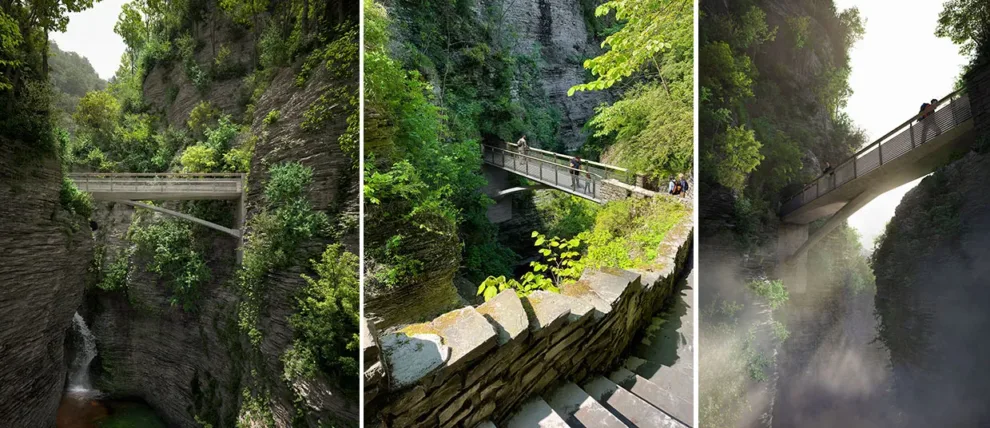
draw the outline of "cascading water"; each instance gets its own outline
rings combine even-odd
[[[95,357],[97,353],[95,338],[80,314],[76,312],[73,319],[74,323],[73,329],[78,334],[82,341],[82,345],[72,362],[68,386],[69,392],[87,392],[92,391],[92,385],[89,376],[89,365]]]

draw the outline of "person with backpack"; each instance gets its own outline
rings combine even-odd
[[[935,110],[939,102],[938,99],[933,99],[928,103],[923,103],[920,108],[917,121],[922,123],[922,128],[920,140],[920,143],[926,142],[927,137],[927,132],[929,127],[933,127],[935,131],[935,136],[938,136],[942,131],[939,125],[935,120],[934,115]]]
[[[582,163],[580,156],[574,156],[570,161],[569,165],[572,183],[572,188],[576,191],[579,180],[580,174],[580,170]]]
[[[682,197],[686,197],[688,192],[689,187],[687,179],[682,175],[684,174],[680,174],[680,181],[681,187]]]
[[[669,181],[668,186],[668,193],[672,195],[676,193],[674,193],[675,187],[675,180],[673,176],[672,176]]]

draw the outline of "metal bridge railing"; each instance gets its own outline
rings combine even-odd
[[[68,175],[81,191],[92,193],[176,193],[184,194],[211,193],[240,194],[244,189],[244,174],[228,174],[206,173],[202,174],[188,173],[168,173],[154,174],[132,173],[77,173]]]
[[[604,179],[615,179],[627,184],[635,185],[635,174],[624,168],[592,161],[588,160],[582,160],[583,169],[598,175]],[[527,148],[526,155],[538,158],[561,165],[568,166],[572,157],[565,155],[545,150],[534,148]],[[508,150],[519,153],[519,148],[517,144],[511,143],[506,143]]]
[[[596,172],[585,169],[576,169],[560,164],[555,160],[547,158],[538,153],[537,156],[525,155],[514,151],[486,145],[482,145],[482,158],[484,162],[526,177],[532,180],[546,184],[587,197],[596,201],[600,200],[601,182],[604,178]]]
[[[919,122],[920,114],[915,115],[838,165],[831,173],[823,174],[810,183],[799,193],[790,198],[781,208],[781,215],[787,215],[808,203],[857,178],[862,177],[924,144],[939,135],[970,119],[972,115],[967,95],[960,90],[952,93],[940,100],[933,114]]]

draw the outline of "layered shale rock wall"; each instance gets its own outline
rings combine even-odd
[[[71,218],[61,209],[59,195],[62,177],[57,160],[50,159],[28,168],[14,164],[15,154],[10,144],[0,138],[0,262],[0,389],[0,427],[45,427],[53,425],[66,380],[66,368],[63,358],[66,333],[71,327],[74,313],[81,303],[88,264],[92,257],[89,225],[77,218]]]
[[[501,421],[529,396],[540,393],[565,380],[579,382],[614,366],[639,330],[646,325],[668,297],[690,254],[694,221],[689,217],[669,231],[661,247],[662,271],[587,270],[580,281],[562,286],[559,294],[540,290],[520,299],[513,290],[506,290],[484,304],[448,312],[429,322],[408,326],[398,331],[377,335],[371,327],[362,331],[363,336],[377,339],[364,345],[367,415],[378,414],[385,426],[472,426],[486,419]]]

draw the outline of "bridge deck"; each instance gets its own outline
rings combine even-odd
[[[483,152],[482,158],[485,163],[508,171],[544,185],[596,202],[603,203],[600,195],[602,177],[596,173],[583,170],[575,170],[566,165],[560,165],[557,160],[544,159],[490,146],[482,146]],[[572,172],[579,172],[575,176]]]
[[[942,99],[934,114],[921,122],[917,122],[915,116],[837,166],[832,173],[820,176],[782,206],[781,215],[784,221],[790,223],[805,224],[836,213],[850,201],[866,192],[875,196],[924,176],[946,162],[955,153],[969,146],[973,142],[972,127],[972,115],[968,97],[960,92],[956,92]]]
[[[241,198],[244,190],[244,174],[99,174],[95,174],[69,174],[81,191],[88,192],[97,200],[186,200],[209,199],[234,200]]]

